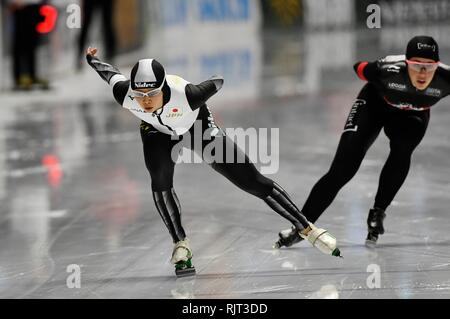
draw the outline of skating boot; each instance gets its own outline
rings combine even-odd
[[[324,229],[318,228],[311,223],[309,227],[311,230],[305,235],[300,232],[299,234],[303,239],[307,239],[311,244],[325,254],[330,255],[337,257],[342,257],[339,249],[337,246],[337,241],[335,237],[331,235],[328,231]]]
[[[175,265],[175,272],[178,277],[184,277],[188,276],[195,275],[195,268],[192,264],[192,252],[189,246],[189,241],[186,239],[176,243],[173,250],[171,261],[171,263]]]
[[[279,236],[279,240],[275,243],[273,247],[276,249],[278,249],[282,247],[289,247],[303,240],[303,239],[304,238],[300,237],[298,229],[294,226],[291,227],[291,228],[283,230],[278,234]]]
[[[13,89],[13,90],[18,91],[28,91],[32,89],[33,80],[32,79],[29,75],[22,75],[19,77],[18,84],[17,82]]]
[[[375,246],[379,236],[380,235],[384,234],[384,232],[383,221],[386,216],[384,210],[378,208],[374,208],[369,211],[368,220],[367,218],[368,230],[368,234],[366,240],[366,246],[370,247],[374,247]]]
[[[36,89],[46,90],[50,90],[50,85],[48,80],[39,78],[35,78],[33,81],[33,87],[38,88]]]

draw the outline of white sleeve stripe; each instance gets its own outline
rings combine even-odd
[[[380,60],[383,62],[398,62],[402,61],[406,59],[406,56],[404,55],[390,55]]]
[[[444,69],[447,70],[449,70],[450,72],[450,66],[446,64],[439,62],[439,66]]]
[[[110,86],[114,87],[115,84],[122,81],[126,81],[127,79],[124,75],[120,74],[117,74],[115,75],[111,78],[109,82]]]

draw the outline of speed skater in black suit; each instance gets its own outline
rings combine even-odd
[[[450,94],[450,67],[440,62],[438,45],[434,39],[428,36],[416,36],[409,41],[405,55],[389,56],[374,62],[359,62],[354,65],[354,69],[360,79],[367,82],[360,92],[351,109],[340,140],[336,154],[329,170],[314,186],[301,211],[310,222],[315,223],[332,202],[341,188],[352,179],[358,170],[366,153],[383,128],[390,142],[390,153],[382,170],[373,207],[369,212],[367,220],[368,230],[366,244],[371,247],[375,245],[379,236],[385,232],[383,221],[386,216],[385,212],[404,182],[409,172],[412,154],[423,138],[430,120],[430,108],[443,98]],[[294,225],[291,229],[282,230],[279,234],[278,247],[290,246],[302,240]]]

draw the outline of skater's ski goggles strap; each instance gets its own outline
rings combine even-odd
[[[411,69],[415,71],[420,72],[424,69],[427,72],[432,72],[436,70],[438,68],[439,62],[423,62],[413,61],[406,59],[406,61],[408,65]]]

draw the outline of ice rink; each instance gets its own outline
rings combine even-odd
[[[172,246],[170,237],[153,203],[149,176],[144,164],[139,131],[140,121],[114,102],[109,87],[86,65],[81,73],[69,72],[56,75],[51,92],[14,93],[2,91],[0,114],[0,298],[333,298],[450,298],[450,164],[450,97],[433,106],[428,132],[415,153],[409,176],[388,211],[385,223],[386,231],[375,250],[364,247],[367,213],[373,202],[379,175],[389,150],[386,136],[382,133],[368,153],[358,174],[342,191],[317,224],[337,236],[344,259],[325,256],[305,242],[281,251],[272,249],[279,230],[289,227],[289,223],[273,212],[264,202],[241,191],[205,164],[179,164],[176,168],[174,185],[182,204],[182,218],[194,253],[195,277],[177,279],[169,262]],[[364,30],[286,32],[252,31],[242,40],[230,35],[195,37],[190,54],[183,54],[187,39],[171,32],[158,34],[136,58],[153,55],[166,65],[167,73],[176,74],[197,83],[219,72],[226,78],[223,90],[208,102],[217,122],[222,128],[279,128],[278,148],[272,148],[279,159],[279,170],[268,176],[283,186],[301,208],[315,182],[328,170],[349,110],[362,85],[351,67],[358,60],[372,60],[388,54],[403,54],[407,39],[424,30],[439,39],[443,63],[450,63],[450,44],[447,25],[428,29],[396,28],[375,32]],[[69,289],[67,282],[77,265],[81,271],[80,288]],[[133,63],[119,59],[118,63],[127,76]],[[368,284],[375,272],[379,274],[379,289]]]

